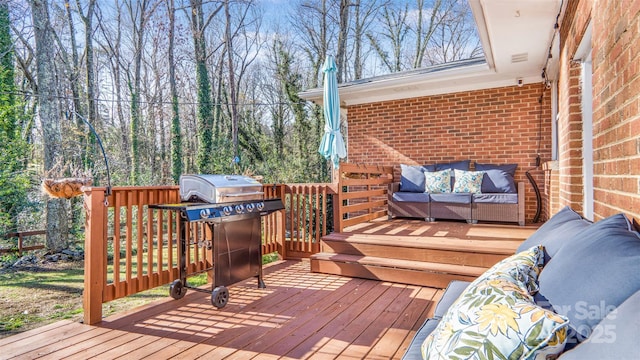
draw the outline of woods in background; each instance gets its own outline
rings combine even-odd
[[[299,91],[322,86],[322,64],[327,54],[336,55],[339,83],[482,55],[466,0],[298,0],[281,2],[250,0],[28,0],[0,0],[0,144],[0,234],[59,221],[55,227],[60,231],[69,217],[77,219],[79,211],[64,199],[60,203],[41,197],[36,188],[43,177],[73,176],[74,170],[92,174],[95,185],[105,185],[106,169],[95,140],[82,118],[92,124],[103,141],[109,161],[112,185],[152,185],[175,184],[182,173],[238,173],[262,175],[266,182],[329,182],[330,164],[316,152],[325,126],[321,108],[298,98]],[[38,214],[47,207],[46,218]]]

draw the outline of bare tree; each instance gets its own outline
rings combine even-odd
[[[450,0],[449,7],[445,9],[442,15],[442,19],[436,26],[430,41],[426,57],[429,64],[443,63],[473,57],[480,56],[482,52],[479,40],[476,35],[475,26],[471,17],[468,2],[461,0]]]
[[[128,72],[128,83],[130,91],[130,108],[131,120],[130,127],[132,168],[131,169],[131,182],[135,185],[140,184],[141,148],[141,143],[142,139],[140,135],[141,117],[140,105],[142,60],[146,27],[150,17],[160,3],[153,0],[132,0],[126,4],[126,6],[133,25],[132,33],[134,49],[133,69],[133,76]]]
[[[432,7],[431,5],[429,20],[425,27],[424,20],[425,4],[425,0],[417,0],[417,15],[415,31],[416,51],[414,58],[413,65],[414,68],[418,68],[422,66],[425,53],[428,47],[429,42],[433,35],[438,25],[442,24],[443,14],[449,12],[453,2],[447,1],[448,8],[444,9],[443,0],[434,0]]]
[[[44,148],[44,162],[45,172],[51,172],[58,162],[62,161],[62,137],[60,123],[60,109],[58,100],[55,58],[55,41],[49,18],[48,0],[30,0],[35,38],[35,52],[37,72],[38,106],[38,115],[42,124]],[[46,247],[52,251],[58,251],[67,248],[68,216],[65,207],[65,199],[48,199],[46,205]]]
[[[381,60],[389,72],[395,72],[403,70],[403,52],[406,38],[410,28],[407,22],[407,18],[409,12],[407,3],[403,8],[392,6],[386,6],[382,12],[382,28],[378,36],[372,32],[367,32],[367,37],[371,43]]]
[[[122,56],[123,18],[123,6],[117,1],[114,9],[110,9],[106,11],[114,17],[108,20],[104,15],[99,6],[97,6],[96,13],[97,23],[102,35],[95,43],[98,43],[103,55],[103,61],[108,64],[109,70],[110,82],[114,85],[109,88],[111,93],[110,94],[115,100],[112,104],[115,108],[112,115],[117,120],[120,145],[112,148],[124,149],[118,159],[123,165],[119,168],[128,171],[120,171],[120,175],[124,183],[129,183],[129,179],[131,166],[131,158],[129,130],[129,123],[125,117],[125,102],[123,92],[125,88],[123,78],[123,71],[127,66],[126,56]],[[118,173],[118,166],[113,169]]]
[[[191,12],[191,26],[193,37],[196,67],[196,76],[198,100],[198,128],[197,132],[198,142],[198,150],[196,163],[198,168],[198,171],[204,173],[208,172],[210,165],[209,157],[213,150],[213,122],[211,98],[211,88],[207,66],[207,56],[205,36],[205,31],[208,25],[216,14],[224,7],[220,4],[205,20],[202,0],[190,0]]]
[[[372,23],[372,19],[376,16],[380,8],[386,7],[388,0],[380,1],[376,0],[370,1],[366,1],[363,5],[361,0],[353,0],[354,7],[353,26],[353,79],[360,79],[363,77],[364,57],[364,52],[363,50],[365,38],[367,32]]]
[[[337,63],[337,82],[341,83],[345,77],[344,74],[346,70],[347,57],[346,54],[346,45],[348,36],[350,7],[352,6],[349,0],[340,0],[339,7],[339,23],[337,45],[337,51],[336,55]]]
[[[170,135],[171,139],[171,177],[175,183],[178,183],[179,177],[183,172],[182,153],[182,137],[180,125],[180,119],[178,97],[178,93],[176,83],[174,46],[175,38],[175,0],[167,0],[167,4],[169,20],[169,43],[168,54],[169,80],[171,99],[171,106],[172,110]]]

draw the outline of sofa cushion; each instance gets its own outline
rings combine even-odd
[[[394,192],[392,196],[393,201],[402,202],[411,202],[428,203],[430,200],[429,193],[421,192],[423,193],[409,192]]]
[[[473,194],[472,197],[474,203],[483,203],[504,204],[518,204],[518,194],[506,193],[492,193],[488,194],[482,193],[480,194]]]
[[[536,245],[544,245],[546,256],[547,261],[555,255],[566,239],[587,227],[591,225],[591,222],[583,218],[573,210],[567,206],[553,216],[519,246],[516,252],[522,251]]]
[[[509,174],[513,177],[515,176],[515,172],[517,168],[518,164],[498,164],[500,165],[492,164],[484,164],[476,162],[475,165],[475,170],[477,171],[500,170],[501,170]]]
[[[430,201],[433,202],[448,203],[467,204],[471,204],[471,194],[459,193],[430,193]]]
[[[450,193],[451,189],[451,175],[449,170],[442,170],[444,171],[428,172],[423,173],[423,177],[425,180],[425,191],[431,193]]]
[[[426,320],[421,326],[414,336],[408,348],[402,358],[404,360],[409,360],[422,359],[421,350],[421,346],[424,341],[429,334],[434,330],[440,321],[440,319],[432,318]]]
[[[593,328],[606,316],[608,312],[621,304],[627,298],[640,289],[640,235],[631,229],[631,225],[625,215],[618,214],[597,222],[572,236],[567,238],[557,252],[551,259],[539,277],[540,295],[547,299],[552,307],[560,314],[567,316],[571,322],[570,327],[578,336],[579,341],[584,340],[591,333]]]
[[[428,172],[432,172],[436,171],[436,165],[434,164],[425,164],[427,165],[422,165],[423,171]]]
[[[442,296],[435,308],[433,317],[439,319],[443,317],[451,306],[463,292],[467,289],[470,284],[470,282],[458,280],[454,280],[449,283]]]
[[[425,192],[425,181],[424,170],[422,166],[416,166],[401,164],[401,172],[400,191],[407,192]]]
[[[466,171],[455,169],[454,172],[454,176],[455,180],[454,185],[452,192],[457,193],[480,193],[483,180],[484,172],[478,171]]]
[[[464,161],[460,161],[447,163],[435,164],[435,169],[436,171],[440,171],[448,169],[455,170],[455,169],[467,171],[469,170],[470,160],[462,160]]]
[[[638,343],[640,339],[640,290],[628,298],[614,311],[610,313],[596,326],[588,339],[574,349],[563,354],[559,359],[563,360],[606,359],[634,359],[638,357]]]
[[[482,193],[517,193],[514,177],[507,172],[503,170],[497,169],[486,170],[482,180],[482,184],[481,189]]]
[[[563,351],[566,338],[567,319],[535,305],[530,294],[537,289],[535,281],[544,256],[542,247],[534,247],[499,262],[473,282],[468,287],[453,304],[430,335],[425,340],[422,346],[422,358],[507,358],[528,359],[556,355]]]

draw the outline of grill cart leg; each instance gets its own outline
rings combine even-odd
[[[173,281],[170,286],[170,296],[175,299],[180,299],[185,296],[187,292],[186,271],[186,239],[188,223],[182,215],[178,223],[180,227],[179,236],[179,245],[180,247],[179,252],[180,256],[179,263],[180,264],[179,271],[179,279]]]
[[[170,296],[175,299],[180,299],[185,296],[187,292],[187,288],[183,286],[183,284],[181,280],[177,279],[172,282],[170,286]]]
[[[220,286],[213,289],[211,296],[211,301],[212,305],[218,308],[223,308],[227,303],[229,299],[229,294],[228,289],[224,286]]]

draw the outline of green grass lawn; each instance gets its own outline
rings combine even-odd
[[[35,328],[64,319],[75,321],[81,321],[83,317],[82,298],[82,293],[84,285],[84,262],[60,262],[58,263],[39,264],[29,267],[9,268],[0,270],[0,338]],[[103,316],[107,316],[148,303],[155,300],[169,297],[169,284],[103,304]],[[189,278],[189,286],[200,286],[207,283],[207,275],[203,273]],[[278,254],[263,255],[263,263],[273,262],[278,259]]]

